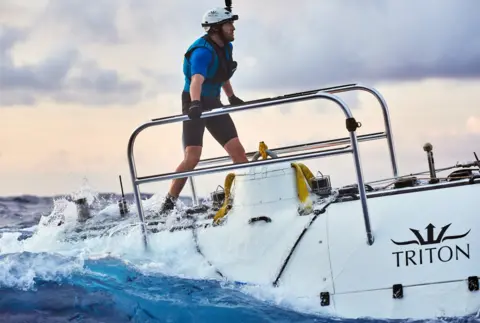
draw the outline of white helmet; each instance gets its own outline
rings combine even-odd
[[[232,15],[231,11],[225,8],[218,7],[209,10],[203,15],[202,20],[202,27],[204,27],[205,31],[209,30],[211,26],[218,25],[228,22],[238,20],[238,15]]]

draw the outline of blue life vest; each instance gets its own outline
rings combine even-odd
[[[202,86],[201,96],[219,96],[220,94],[223,83],[232,77],[237,67],[237,62],[233,61],[232,52],[232,46],[230,42],[222,48],[213,42],[208,35],[204,35],[195,41],[188,49],[184,56],[183,67],[183,72],[185,76],[185,80],[184,91],[189,92],[191,80],[191,66],[189,60],[192,53],[196,48],[203,47],[208,49],[213,55],[207,70],[207,76]]]

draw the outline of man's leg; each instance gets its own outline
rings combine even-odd
[[[226,151],[230,156],[232,159],[233,163],[242,163],[247,162],[249,161],[246,156],[245,150],[238,137],[235,137],[231,139],[223,146]]]
[[[184,159],[179,165],[176,169],[176,172],[189,171],[194,169],[197,165],[200,160],[202,150],[202,146],[189,146],[185,148]],[[183,189],[186,182],[188,178],[187,177],[183,178],[174,179],[172,182],[169,191],[169,195],[177,199]]]
[[[237,131],[233,121],[229,114],[226,114],[213,117],[206,119],[206,127],[219,144],[223,147],[232,159],[233,163],[239,163],[248,162],[246,155],[245,150],[238,137]]]
[[[198,119],[194,120],[188,120],[183,122],[183,139],[185,148],[183,161],[177,166],[176,171],[177,172],[193,170],[197,165],[201,157],[203,142],[203,137],[205,126],[204,119]],[[179,178],[172,180],[169,191],[161,208],[160,213],[162,214],[174,209],[175,203],[184,187],[188,177],[183,178]]]

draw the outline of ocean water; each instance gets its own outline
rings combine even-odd
[[[118,234],[110,232],[99,236],[89,237],[87,228],[76,237],[86,234],[86,238],[66,238],[65,229],[72,229],[76,214],[76,207],[71,196],[45,197],[30,196],[0,197],[0,322],[226,322],[367,322],[367,320],[341,320],[313,313],[294,301],[285,299],[280,291],[272,289],[260,289],[214,280],[215,274],[202,257],[190,251],[185,240],[171,238],[157,244],[155,254],[144,253],[139,227],[133,227]],[[112,194],[98,194],[83,190],[83,194],[94,209],[100,210],[99,219],[116,216],[118,197]],[[480,322],[480,318],[468,317],[448,321],[455,322]],[[65,224],[58,227],[59,221]],[[443,323],[448,320],[436,320]]]

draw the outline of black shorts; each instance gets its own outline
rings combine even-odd
[[[222,147],[230,140],[238,136],[235,126],[232,119],[229,114],[224,114],[217,116],[192,120],[187,120],[183,122],[183,140],[185,147],[190,146],[203,146],[203,137],[205,128],[207,128],[210,133],[214,138]],[[215,109],[223,106],[219,97],[202,97],[201,100],[204,111]],[[182,91],[182,113],[187,115],[191,100],[189,92]]]

